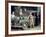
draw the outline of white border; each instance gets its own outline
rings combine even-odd
[[[8,3],[8,34],[21,34],[32,33],[38,33],[41,32],[39,33],[43,32],[43,5],[37,4],[28,4],[16,3]],[[19,31],[11,31],[11,5],[16,6],[31,6],[35,7],[33,6],[37,7],[41,7],[41,30],[35,30],[31,29],[33,30],[29,30]]]

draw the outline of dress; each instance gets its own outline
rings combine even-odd
[[[34,16],[30,15],[29,14],[29,19],[30,27],[32,27],[33,26],[34,28]]]

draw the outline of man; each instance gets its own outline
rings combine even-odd
[[[12,12],[11,17],[11,21],[12,25],[15,25],[15,17],[14,12]]]

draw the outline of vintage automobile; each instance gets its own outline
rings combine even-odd
[[[17,30],[21,30],[22,29],[22,30],[26,30],[28,28],[29,21],[28,21],[28,16],[20,16],[20,17],[14,17],[14,20],[13,20],[13,18],[12,18],[12,24],[14,24],[14,25],[12,25],[12,28],[17,29]],[[14,22],[13,22],[14,21]]]

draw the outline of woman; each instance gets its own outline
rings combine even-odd
[[[30,27],[34,27],[34,17],[30,11],[29,19]]]

